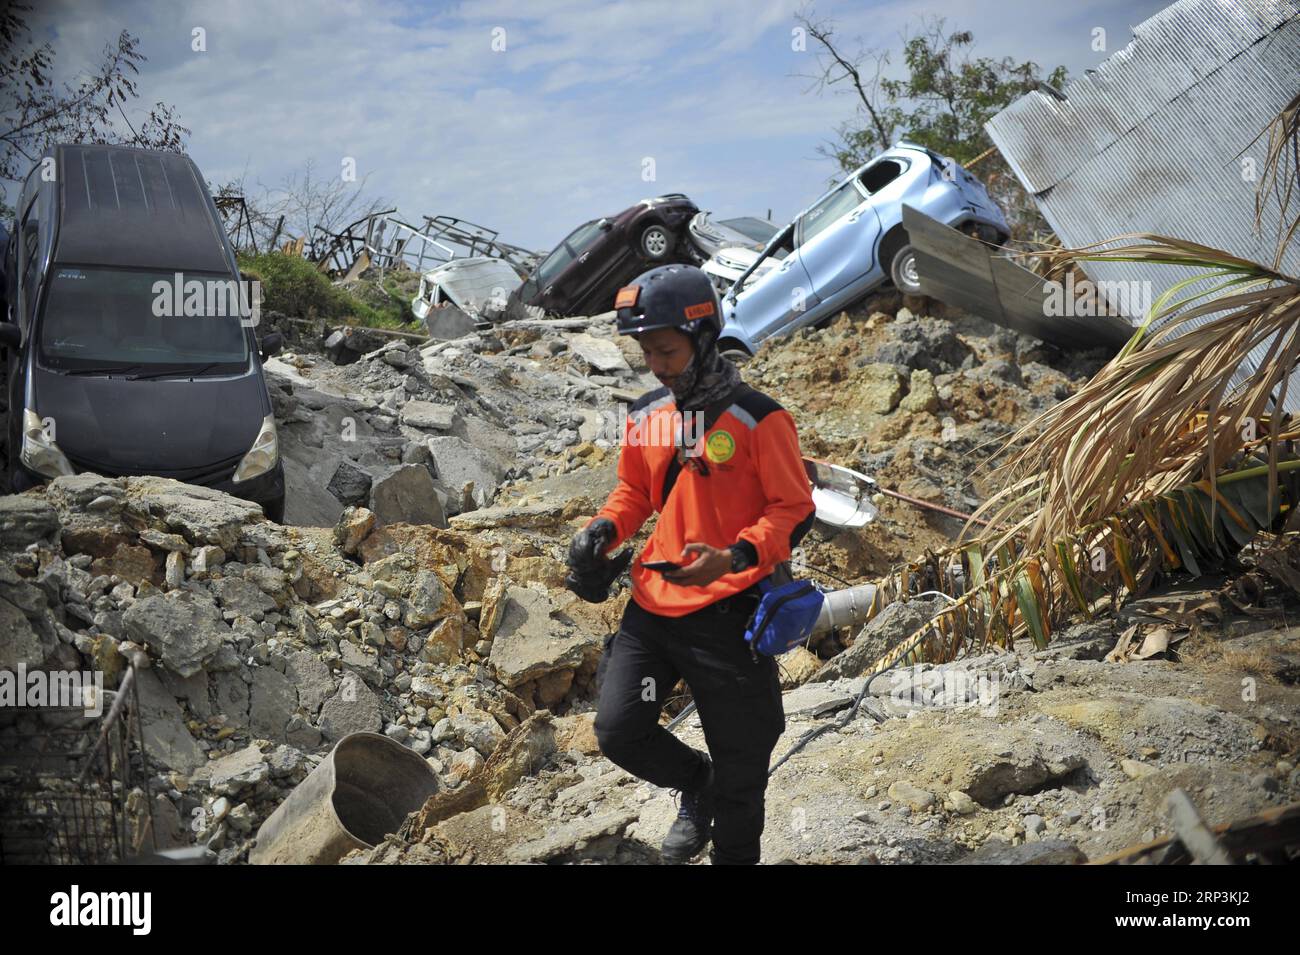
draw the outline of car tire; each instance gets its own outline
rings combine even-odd
[[[918,295],[922,294],[919,278],[916,267],[916,255],[913,247],[908,243],[895,252],[890,271],[892,282],[899,291],[908,295]]]
[[[658,262],[666,260],[673,249],[674,243],[674,237],[670,231],[664,224],[654,223],[645,228],[641,233],[638,244],[640,253],[648,260]]]

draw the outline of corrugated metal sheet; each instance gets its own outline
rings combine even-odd
[[[1103,241],[1127,232],[1154,232],[1206,244],[1261,263],[1272,263],[1281,221],[1275,204],[1270,207],[1257,234],[1254,224],[1256,182],[1243,176],[1241,156],[1253,157],[1257,176],[1262,173],[1267,138],[1256,138],[1300,89],[1300,3],[1280,0],[1180,0],[1135,28],[1133,40],[1090,73],[1066,86],[1064,101],[1040,91],[1026,95],[992,118],[986,129],[1063,243],[1076,247]],[[1082,263],[1094,281],[1150,282],[1151,298],[1196,272],[1144,263]],[[1300,243],[1293,243],[1282,259],[1283,272],[1300,274]],[[1300,410],[1300,379],[1288,389],[1287,410]],[[1251,355],[1257,361],[1265,354],[1263,346]]]

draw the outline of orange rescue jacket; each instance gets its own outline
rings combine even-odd
[[[793,417],[772,398],[751,389],[741,394],[699,442],[709,474],[702,475],[689,465],[676,470],[675,489],[666,485],[676,453],[674,439],[681,422],[671,391],[664,386],[641,397],[629,409],[618,466],[618,484],[596,516],[611,519],[618,531],[609,553],[634,534],[654,511],[661,513],[654,531],[631,571],[634,600],[647,611],[670,617],[682,616],[745,589],[771,573],[777,564],[789,558],[792,548],[812,524],[814,507]],[[696,558],[681,551],[689,541],[726,549],[742,538],[754,544],[758,563],[743,572],[725,574],[706,587],[684,586],[667,582],[659,573],[639,567],[640,562],[667,560],[687,564]]]

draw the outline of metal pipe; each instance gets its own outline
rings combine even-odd
[[[839,590],[825,593],[821,611],[811,633],[823,633],[835,629],[852,626],[865,622],[876,595],[876,584],[866,583]]]
[[[881,487],[878,492],[897,499],[912,505],[978,524],[984,526],[988,526],[988,522],[968,514],[896,491]]]

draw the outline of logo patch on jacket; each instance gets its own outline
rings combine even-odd
[[[709,435],[706,441],[706,456],[711,463],[722,463],[727,461],[735,454],[735,440],[726,430],[718,430]]]

